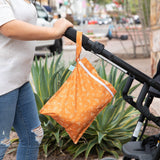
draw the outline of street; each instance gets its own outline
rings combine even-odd
[[[96,24],[96,25],[83,24],[79,26],[75,26],[75,29],[79,30],[80,31],[81,31],[86,34],[88,31],[93,31],[94,34],[101,34],[105,36],[107,34],[109,25],[100,25]]]

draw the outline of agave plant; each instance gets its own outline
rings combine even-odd
[[[109,81],[116,88],[117,92],[113,100],[97,117],[91,125],[84,134],[77,145],[74,145],[65,130],[54,120],[50,116],[39,115],[44,131],[44,137],[42,143],[42,147],[46,157],[50,154],[57,149],[61,152],[66,149],[74,154],[74,159],[82,153],[85,153],[85,158],[87,158],[92,151],[97,153],[98,158],[102,158],[104,154],[108,153],[118,157],[118,154],[121,149],[123,143],[127,141],[130,137],[134,128],[136,123],[137,117],[131,117],[138,113],[130,106],[126,108],[126,104],[123,100],[122,95],[122,91],[124,86],[126,82],[126,78],[123,73],[117,74],[117,69],[112,68],[108,76],[106,74],[104,60],[97,70],[100,76],[104,79]],[[40,59],[39,61],[36,59],[32,67],[32,74],[36,100],[39,111],[41,108],[51,96],[55,93],[68,77],[70,75],[70,71],[60,62],[61,54],[57,59],[53,58],[49,66],[48,59],[47,57],[44,62]],[[139,85],[135,85],[130,91],[131,92],[135,90]]]
[[[33,88],[35,92],[35,96],[38,110],[40,110],[42,107],[47,101],[61,86],[68,77],[70,75],[70,71],[64,65],[61,61],[62,54],[57,57],[58,58],[52,57],[50,59],[50,65],[48,59],[46,56],[45,60],[40,59],[38,62],[37,57],[34,62],[31,70],[33,82]],[[65,148],[66,144],[70,141],[68,134],[65,132],[64,128],[60,126],[57,122],[50,117],[39,114],[40,119],[44,130],[44,137],[42,143],[42,147],[46,157],[59,147],[60,152],[61,150],[62,152],[62,148]]]
[[[124,73],[120,73],[118,76],[117,69],[113,67],[112,68],[109,75],[107,77],[105,69],[104,61],[102,61],[102,64],[97,70],[99,74],[103,79],[107,80],[114,86],[117,91],[117,92],[114,98],[111,103],[107,105],[103,111],[99,114],[87,130],[77,145],[72,144],[68,149],[73,155],[74,153],[74,158],[75,158],[82,153],[85,153],[85,158],[87,159],[89,155],[92,151],[98,155],[98,158],[102,158],[104,154],[109,154],[114,155],[118,159],[118,155],[121,150],[123,143],[124,143],[129,140],[132,134],[132,132],[135,127],[137,120],[137,116],[134,116],[138,114],[138,113],[132,106],[126,107],[126,102],[123,100],[122,95],[122,91],[126,82],[127,76],[126,78]],[[138,84],[136,85],[130,89],[130,94],[140,85]]]
[[[42,109],[41,108],[46,102],[60,87],[68,77],[70,74],[70,70],[69,72],[68,68],[65,68],[64,64],[60,62],[62,55],[63,54],[59,55],[57,59],[55,61],[55,57],[53,57],[52,56],[51,61],[49,66],[48,59],[46,56],[44,63],[41,58],[39,61],[35,57],[35,62],[33,63],[31,71],[32,75],[34,88],[35,92],[35,96],[37,101],[38,107],[38,109]],[[45,64],[42,64],[43,63]]]

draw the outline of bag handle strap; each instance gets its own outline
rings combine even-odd
[[[80,58],[80,55],[82,47],[82,32],[78,31],[77,30],[76,41],[76,62],[78,62]]]

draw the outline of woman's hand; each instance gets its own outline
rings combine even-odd
[[[58,39],[62,37],[67,29],[67,28],[72,27],[73,27],[73,24],[64,18],[62,18],[58,19],[54,24],[53,29],[54,34],[53,32],[53,37],[56,39]]]

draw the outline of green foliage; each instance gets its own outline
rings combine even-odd
[[[143,2],[142,6],[143,5],[142,7],[143,9],[144,21],[144,25],[149,26],[150,24],[150,2],[151,4],[150,0],[143,0],[142,4]]]
[[[33,88],[35,92],[35,97],[37,105],[39,111],[42,107],[61,86],[66,80],[70,74],[70,71],[60,62],[62,54],[56,58],[54,57],[50,58],[51,62],[49,63],[47,56],[45,60],[40,59],[39,62],[36,58],[32,66],[31,73],[32,73],[33,83],[34,84]],[[61,151],[65,148],[67,144],[70,140],[68,135],[65,131],[63,127],[61,126],[54,120],[51,117],[42,115],[40,113],[39,117],[41,121],[42,126],[44,130],[44,136],[41,147],[45,153],[45,157],[47,157],[53,152],[58,149]]]
[[[62,152],[66,150],[73,154],[75,158],[84,152],[86,160],[89,155],[93,153],[98,155],[98,158],[102,158],[104,154],[111,154],[117,157],[121,149],[123,143],[129,140],[131,136],[137,120],[136,112],[133,107],[126,107],[125,103],[122,97],[122,91],[124,86],[126,82],[126,78],[124,74],[116,71],[118,70],[113,67],[107,76],[105,69],[105,64],[103,60],[102,63],[98,68],[97,71],[102,78],[107,80],[112,83],[115,88],[116,88],[117,92],[112,102],[99,114],[91,125],[84,134],[80,140],[77,145],[73,144],[73,143],[63,127],[62,127],[54,120],[50,116],[39,115],[44,131],[44,137],[41,146],[46,157],[55,151]],[[46,58],[44,62],[40,59],[40,62],[36,59],[32,67],[32,75],[34,84],[33,88],[35,88],[35,94],[38,110],[42,109],[41,108],[46,102],[59,88],[63,84],[70,74],[70,72],[61,62],[60,64],[61,54],[57,59],[53,58],[49,66],[48,58]],[[131,88],[130,92],[134,91],[138,86],[138,85]]]
[[[34,63],[33,63],[31,71],[32,75],[35,93],[36,101],[38,105],[38,110],[41,109],[41,108],[46,102],[60,87],[63,84],[70,74],[70,72],[67,67],[66,69],[63,63],[62,65],[60,62],[62,54],[55,59],[53,56],[49,66],[48,60],[47,56],[44,62],[41,58],[39,61],[36,58]],[[44,63],[43,65],[41,64]]]
[[[93,0],[94,3],[103,4],[112,3],[112,0]],[[90,3],[90,0],[88,0],[88,3]]]
[[[97,70],[100,76],[106,80],[107,80],[116,88],[117,92],[112,102],[99,114],[91,125],[87,130],[77,145],[71,145],[68,149],[70,152],[74,154],[74,158],[75,158],[79,155],[84,152],[85,154],[85,158],[87,159],[89,155],[89,154],[93,153],[97,155],[99,159],[103,157],[104,154],[109,154],[114,155],[118,159],[118,155],[121,150],[123,144],[129,140],[135,127],[137,120],[137,116],[136,116],[138,113],[132,106],[126,107],[126,103],[127,102],[123,101],[122,95],[122,91],[126,82],[126,78],[124,74],[125,73],[118,73],[116,68],[112,68],[108,76],[106,74],[104,62],[102,60],[102,64]],[[134,91],[138,86],[139,85],[135,85],[130,91],[130,93]]]

